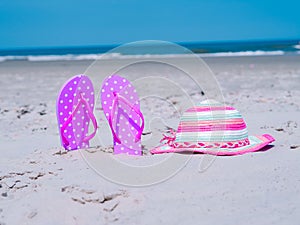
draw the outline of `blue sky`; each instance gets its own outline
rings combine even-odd
[[[46,47],[59,46],[77,46],[111,44],[118,44],[141,40],[160,40],[180,42],[199,41],[255,40],[276,39],[300,39],[300,0],[288,0],[282,1],[272,0],[195,0],[185,1],[153,0],[149,1],[135,0],[86,0],[82,1],[70,0],[0,0],[0,48]]]

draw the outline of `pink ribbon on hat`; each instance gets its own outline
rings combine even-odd
[[[164,136],[160,141],[160,143],[163,143],[164,142],[170,146],[173,146],[174,144],[174,142],[176,138],[176,133],[173,129],[169,129],[168,133],[170,133],[170,136],[168,136],[164,134],[162,135]]]
[[[168,132],[169,134],[170,132],[170,136],[163,134],[163,138],[160,141],[160,143],[164,143],[163,142],[171,147],[180,148],[192,148],[190,147],[197,148],[233,148],[242,147],[250,144],[249,139],[247,138],[242,140],[230,142],[201,142],[195,143],[191,142],[175,143],[176,137],[176,133],[173,129],[169,129]]]

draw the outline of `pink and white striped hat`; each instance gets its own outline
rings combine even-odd
[[[164,138],[160,141],[164,144],[155,148],[151,151],[152,154],[156,154],[172,152],[195,152],[216,155],[237,155],[257,151],[275,140],[272,136],[267,134],[252,136],[248,136],[247,126],[241,114],[234,108],[229,106],[225,106],[220,103],[213,100],[207,100],[194,107],[187,110],[181,117],[177,132],[172,131],[170,132],[171,136],[164,135]]]

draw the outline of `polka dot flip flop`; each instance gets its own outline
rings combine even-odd
[[[97,129],[97,122],[93,113],[94,105],[94,89],[91,80],[87,76],[83,75],[78,75],[73,77],[68,81],[63,86],[57,99],[57,115],[59,130],[62,146],[67,150],[72,150],[89,147],[89,141],[95,136]],[[90,120],[94,127],[94,132],[88,135],[88,129]]]
[[[135,89],[129,81],[117,75],[113,75],[105,79],[102,86],[101,91],[101,97],[102,107],[111,129],[114,141],[114,153],[117,154],[124,153],[132,155],[142,155],[141,142],[141,138],[142,132],[144,128],[144,119],[143,115],[140,110],[140,105],[138,95]]]

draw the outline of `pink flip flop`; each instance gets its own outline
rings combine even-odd
[[[61,138],[61,143],[63,147],[67,150],[72,150],[89,147],[89,141],[95,136],[97,129],[97,122],[95,117],[93,113],[94,105],[94,89],[91,80],[87,76],[83,75],[78,75],[73,77],[68,81],[65,84],[62,88],[56,102],[57,106],[57,116],[59,129],[59,133]],[[88,130],[90,119],[94,127],[94,132],[88,135]]]
[[[113,75],[105,79],[102,86],[101,91],[101,97],[102,107],[106,117],[109,123],[113,136],[114,141],[114,153],[117,154],[124,153],[132,155],[142,155],[141,141],[141,137],[144,126],[144,119],[143,115],[140,110],[140,105],[138,96],[135,89],[129,81],[117,75]]]

